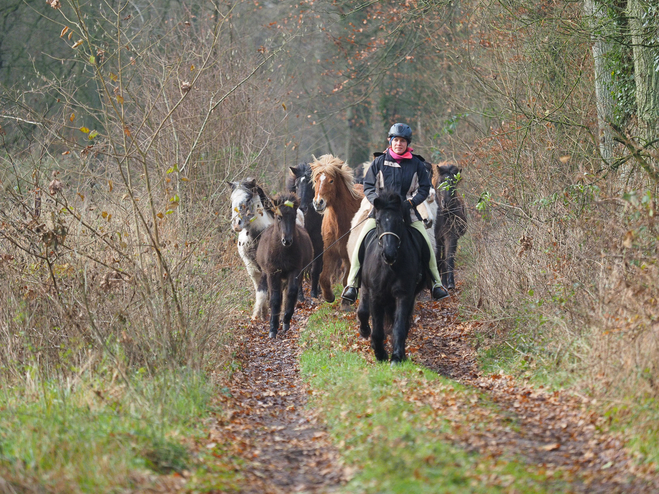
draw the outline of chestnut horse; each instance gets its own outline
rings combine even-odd
[[[323,215],[322,230],[324,249],[323,260],[323,269],[320,276],[320,285],[323,296],[326,301],[331,302],[335,300],[331,285],[331,275],[340,269],[342,261],[347,268],[350,264],[349,255],[347,248],[348,233],[351,227],[351,220],[359,208],[363,195],[361,186],[354,186],[352,170],[347,164],[337,157],[327,154],[315,159],[310,165],[312,170],[312,179],[314,183],[315,193],[313,205],[316,210]],[[348,273],[346,268],[343,278],[343,284],[345,287]]]

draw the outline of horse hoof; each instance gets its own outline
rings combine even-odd
[[[366,326],[367,327],[360,327],[360,334],[364,339],[368,339],[369,338],[371,334],[371,330],[370,327]]]
[[[282,328],[282,333],[286,333],[290,328],[290,323],[283,323]]]
[[[397,360],[392,360],[390,363],[390,367],[393,368],[399,367],[401,365],[401,361]]]
[[[277,330],[272,330],[269,332],[269,336],[271,339],[275,339],[277,335]]]

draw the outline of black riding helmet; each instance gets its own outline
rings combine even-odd
[[[395,123],[390,129],[388,133],[388,139],[390,140],[394,137],[400,137],[406,139],[408,146],[412,140],[412,131],[409,125],[401,123]]]

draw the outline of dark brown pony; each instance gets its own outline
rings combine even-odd
[[[457,192],[457,185],[460,180],[460,169],[453,164],[445,163],[438,166],[438,177],[436,186],[438,202],[438,212],[435,227],[436,255],[438,266],[442,279],[442,284],[448,289],[455,289],[454,272],[455,257],[458,240],[467,231],[467,216],[464,202]]]
[[[323,216],[322,227],[323,242],[325,251],[323,256],[324,264],[320,277],[320,285],[324,299],[329,302],[333,302],[335,297],[332,291],[331,282],[332,274],[340,270],[342,261],[348,269],[350,262],[347,248],[348,234],[351,227],[351,220],[359,208],[363,195],[361,187],[355,187],[353,180],[353,173],[349,166],[338,158],[329,154],[317,158],[310,164],[315,191],[313,206]],[[347,268],[343,277],[343,286],[347,281]]]
[[[279,329],[280,315],[282,304],[282,281],[287,281],[287,288],[282,329],[285,333],[289,329],[297,298],[301,272],[312,260],[312,245],[308,234],[305,229],[296,224],[297,212],[299,205],[299,200],[294,193],[279,194],[273,199],[274,223],[263,232],[256,253],[256,259],[262,271],[262,275],[258,291],[268,290],[270,298],[270,337],[275,338]]]

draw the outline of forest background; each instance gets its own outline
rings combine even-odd
[[[288,167],[329,152],[355,166],[386,147],[385,134],[392,122],[407,122],[414,128],[414,150],[431,162],[454,160],[462,169],[461,189],[470,210],[470,231],[460,248],[464,316],[482,322],[478,345],[485,364],[601,399],[612,420],[637,432],[642,452],[655,461],[659,360],[656,198],[659,179],[659,8],[648,0],[591,0],[567,2],[546,0],[357,2],[325,1],[133,1],[5,0],[0,7],[0,179],[3,191],[0,200],[0,386],[5,392],[2,408],[16,409],[38,401],[57,418],[61,406],[130,407],[143,423],[170,424],[209,398],[217,377],[230,370],[232,325],[249,303],[249,282],[235,255],[227,181],[254,175],[271,192],[282,190]],[[166,465],[179,451],[154,427],[144,431],[143,455],[151,465]],[[0,430],[11,430],[21,418],[4,416]],[[29,461],[19,474],[30,477]],[[30,426],[48,430],[54,423]]]

